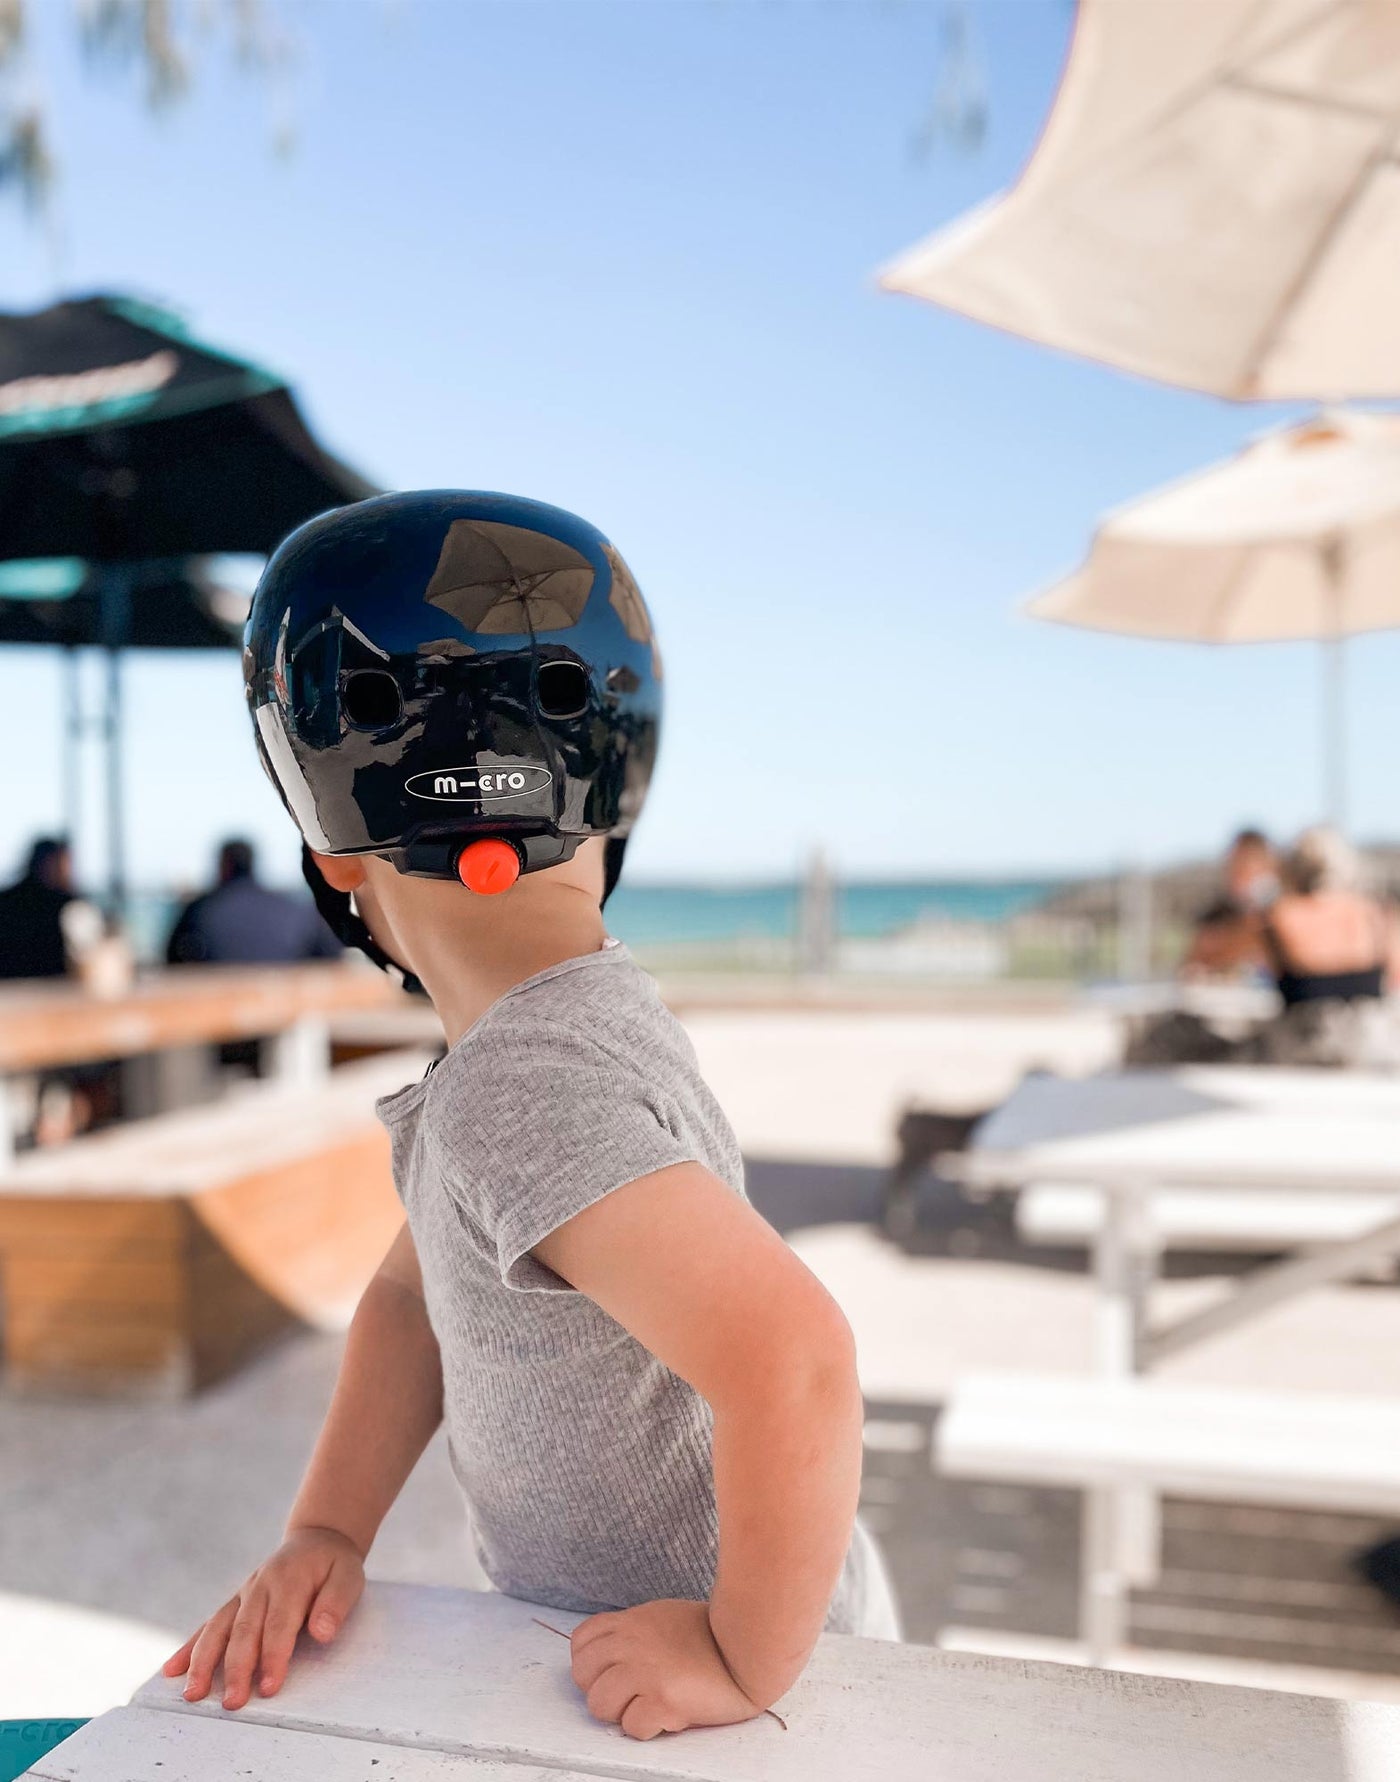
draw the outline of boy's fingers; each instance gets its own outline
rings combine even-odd
[[[615,1663],[606,1667],[586,1692],[586,1701],[589,1713],[604,1723],[618,1723],[627,1707],[639,1695],[636,1677],[628,1667]]]
[[[355,1604],[363,1588],[363,1575],[359,1568],[338,1557],[313,1603],[306,1623],[313,1637],[322,1643],[332,1639]]]
[[[619,1723],[623,1733],[634,1739],[644,1741],[652,1739],[663,1732],[684,1729],[684,1724],[677,1726],[668,1725],[668,1716],[655,1699],[638,1693],[626,1706],[619,1717]]]
[[[201,1630],[196,1630],[177,1651],[164,1662],[162,1669],[164,1675],[173,1677],[183,1674],[188,1668],[192,1652]]]
[[[604,1670],[617,1663],[619,1658],[618,1643],[615,1638],[601,1637],[574,1651],[571,1660],[571,1674],[574,1682],[581,1689],[587,1692]]]
[[[576,1653],[602,1635],[615,1631],[621,1618],[617,1612],[603,1612],[591,1616],[578,1624],[573,1630],[570,1636],[571,1645]]]
[[[268,1696],[276,1693],[284,1681],[297,1636],[304,1621],[305,1611],[301,1602],[293,1606],[283,1601],[270,1608],[264,1625],[258,1687],[261,1695]]]
[[[236,1709],[245,1704],[251,1691],[251,1680],[260,1652],[262,1632],[267,1606],[266,1591],[258,1590],[245,1598],[235,1620],[224,1657],[224,1685],[222,1703],[226,1709]]]
[[[227,1603],[204,1625],[195,1638],[189,1663],[189,1672],[184,1693],[190,1701],[202,1699],[208,1692],[214,1671],[223,1654],[229,1632],[238,1609],[238,1599],[234,1598]]]

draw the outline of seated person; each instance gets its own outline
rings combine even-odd
[[[166,957],[171,966],[229,964],[266,965],[339,958],[344,949],[309,898],[290,895],[263,885],[256,876],[256,855],[250,842],[230,838],[219,849],[216,886],[184,905],[168,939]],[[256,1040],[229,1040],[217,1047],[220,1064],[261,1075],[264,1067],[263,1049]]]
[[[76,891],[72,851],[66,836],[39,837],[31,846],[22,876],[0,892],[0,980],[73,978],[101,995],[101,978],[97,971],[117,948],[129,959],[122,937],[108,934],[102,913]],[[14,1117],[19,1147],[63,1143],[81,1131],[114,1116],[118,1102],[116,1067],[105,1063],[90,1063],[54,1068],[11,1081],[17,1107],[23,1110]],[[124,972],[118,962],[118,989]]]
[[[1252,971],[1277,987],[1284,1008],[1255,1032],[1240,1040],[1218,1031],[1204,1016],[1183,1010],[1152,1019],[1130,1038],[1124,1062],[1135,1065],[1230,1061],[1319,1067],[1400,1069],[1400,1026],[1383,1003],[1400,957],[1396,922],[1360,888],[1360,865],[1354,852],[1337,832],[1320,826],[1304,833],[1280,866],[1279,891],[1266,906],[1241,904],[1233,915],[1222,913],[1214,951],[1205,953],[1217,966],[1226,959],[1237,974]]]
[[[1257,922],[1260,912],[1268,908],[1278,890],[1278,866],[1274,851],[1263,831],[1246,827],[1234,837],[1225,856],[1221,894],[1199,914],[1188,953],[1182,965],[1182,975],[1190,978],[1246,975],[1258,960]]]
[[[188,903],[180,913],[167,944],[168,964],[269,964],[338,958],[343,948],[308,898],[289,895],[262,885],[255,876],[255,853],[248,841],[226,840],[219,852],[216,887]]]
[[[56,978],[66,976],[71,965],[70,946],[65,923],[71,906],[77,901],[70,848],[65,837],[41,837],[32,844],[23,874],[0,893],[0,979]]]
[[[1361,892],[1359,861],[1345,840],[1331,828],[1319,827],[1305,831],[1282,865],[1282,891],[1256,927],[1259,961],[1276,983],[1286,1008],[1305,1003],[1380,998],[1386,994],[1397,957],[1396,923],[1375,900]]]

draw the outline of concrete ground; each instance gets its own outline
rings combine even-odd
[[[910,1246],[893,1247],[872,1226],[895,1117],[910,1098],[956,1109],[990,1104],[1028,1067],[1091,1070],[1112,1056],[1113,1030],[1102,1012],[932,1014],[697,1009],[687,1019],[703,1065],[745,1144],[754,1199],[840,1299],[856,1330],[869,1413],[864,1516],[883,1542],[900,1590],[909,1637],[1052,1643],[1073,1637],[1078,1514],[1074,1494],[939,1482],[928,1468],[929,1435],[951,1380],[975,1367],[1081,1370],[1088,1368],[1092,1294],[1074,1261],[1020,1252],[994,1209],[968,1208],[949,1190],[930,1189]],[[0,1715],[91,1713],[120,1699],[152,1669],[151,1651],[176,1644],[275,1543],[332,1384],[340,1339],[307,1333],[283,1343],[228,1383],[180,1405],[0,1402],[0,1647],[26,1646],[29,1663],[0,1670]],[[1351,1574],[1350,1554],[1384,1531],[1364,1519],[1173,1502],[1167,1506],[1166,1571],[1159,1589],[1136,1600],[1135,1635],[1164,1669],[1189,1652],[1376,1674],[1376,1691],[1400,1671],[1400,1616]],[[1327,1391],[1400,1391],[1400,1290],[1377,1286],[1326,1289],[1174,1361],[1173,1377]],[[433,1444],[388,1520],[370,1561],[375,1576],[476,1585],[480,1582],[441,1442]],[[1223,1277],[1207,1272],[1164,1284],[1163,1310],[1180,1309],[1222,1289]]]

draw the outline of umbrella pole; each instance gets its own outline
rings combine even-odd
[[[1341,832],[1345,832],[1347,815],[1347,773],[1345,727],[1346,714],[1345,689],[1345,640],[1335,635],[1323,643],[1323,680],[1325,782],[1325,812],[1328,823]]]
[[[76,851],[80,845],[78,835],[81,819],[81,748],[83,727],[81,705],[80,664],[77,648],[65,647],[63,652],[64,714],[63,786],[64,826],[71,847]]]
[[[110,647],[107,652],[105,739],[107,779],[108,835],[108,896],[112,914],[119,917],[123,914],[126,898],[125,819],[123,794],[122,727],[122,658],[120,650]]]
[[[1323,684],[1321,701],[1323,730],[1324,812],[1326,821],[1340,832],[1345,833],[1347,814],[1347,772],[1345,674],[1345,640],[1341,623],[1342,583],[1344,571],[1342,542],[1334,539],[1324,550],[1327,609],[1322,655]]]
[[[106,656],[105,708],[103,726],[106,759],[108,835],[108,901],[110,913],[118,919],[124,917],[127,892],[126,874],[122,704],[123,700],[122,651],[129,637],[132,573],[127,563],[106,564],[102,582],[102,639]]]

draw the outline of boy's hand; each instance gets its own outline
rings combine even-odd
[[[320,1644],[333,1639],[364,1589],[363,1556],[346,1536],[334,1530],[308,1527],[295,1530],[243,1585],[161,1668],[167,1677],[189,1673],[183,1696],[194,1702],[207,1696],[215,1670],[222,1659],[224,1668],[223,1708],[236,1710],[248,1702],[256,1672],[260,1694],[271,1697],[282,1686],[298,1632],[305,1626]]]
[[[664,1598],[621,1611],[597,1614],[577,1625],[571,1636],[573,1680],[586,1695],[588,1709],[598,1720],[618,1724],[629,1737],[646,1740],[662,1732],[748,1721],[763,1712],[734,1682],[711,1632],[706,1603]]]

